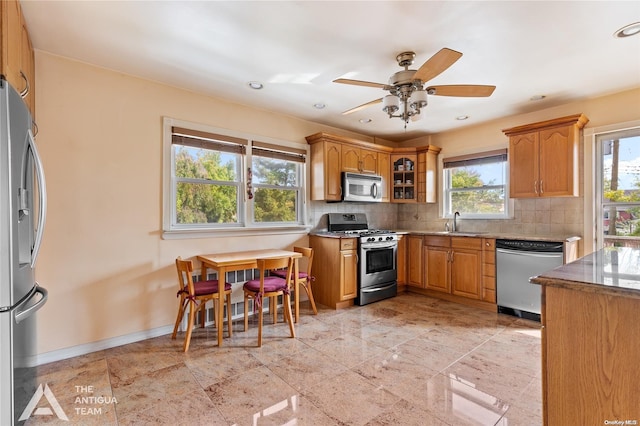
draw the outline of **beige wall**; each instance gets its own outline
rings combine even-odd
[[[198,254],[266,247],[290,247],[308,242],[305,234],[274,236],[165,240],[161,239],[162,219],[162,117],[166,116],[299,143],[306,145],[305,136],[321,131],[337,132],[354,137],[351,133],[304,121],[222,101],[72,61],[36,51],[37,77],[37,138],[45,168],[49,200],[47,221],[42,249],[37,269],[37,278],[50,292],[49,302],[38,316],[38,353],[43,353],[140,332],[173,324],[177,310],[174,261],[177,255],[187,258]]]
[[[161,239],[162,217],[162,120],[164,116],[305,144],[304,136],[323,131],[372,140],[349,132],[227,102],[87,65],[36,51],[38,144],[43,158],[49,195],[49,212],[37,274],[38,281],[50,291],[50,300],[38,316],[38,352],[42,354],[165,327],[173,323],[176,312],[176,281],[173,263],[176,256],[191,257],[199,253],[266,247],[289,247],[307,242],[305,234],[277,236],[165,240]],[[434,136],[430,142],[443,148],[442,156],[507,145],[501,128],[578,112],[584,112],[595,126],[637,119],[640,89],[608,98],[592,100],[530,114],[525,114],[462,130]],[[308,216],[314,225],[320,224],[323,213],[335,211],[365,211],[375,227],[391,227],[416,214],[425,218],[436,219],[438,210],[432,206],[378,206],[351,204],[328,204],[315,202],[310,204]]]

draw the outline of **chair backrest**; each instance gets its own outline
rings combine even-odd
[[[314,250],[312,248],[306,247],[296,247],[298,246],[294,247],[294,251],[303,254],[301,255],[307,258],[307,268],[306,272],[309,277],[311,276],[312,263],[313,263]]]
[[[187,286],[190,295],[195,294],[195,290],[192,278],[193,264],[191,260],[183,260],[179,255],[176,261],[176,267],[178,276],[178,280],[179,290],[183,290]]]
[[[257,259],[256,261],[258,269],[260,269],[260,276],[264,277],[267,271],[278,269],[287,268],[287,277],[285,278],[287,282],[291,282],[291,277],[294,265],[294,257],[281,257],[279,258],[273,258]]]

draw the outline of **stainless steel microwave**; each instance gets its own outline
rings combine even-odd
[[[370,202],[381,202],[382,198],[382,177],[378,175],[366,174],[360,174],[347,172],[343,172],[342,181],[343,201]]]

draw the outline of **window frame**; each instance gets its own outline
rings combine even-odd
[[[595,155],[594,198],[594,245],[595,249],[602,249],[607,238],[604,232],[604,220],[608,219],[608,211],[606,207],[626,208],[633,207],[640,207],[640,202],[607,202],[604,198],[604,142],[613,138],[636,137],[640,136],[640,122],[623,124],[606,129],[602,129],[593,133],[595,145]]]
[[[259,235],[291,233],[307,233],[310,227],[306,221],[306,211],[308,192],[308,175],[309,147],[294,143],[201,124],[175,119],[168,117],[163,117],[163,140],[162,229],[162,239],[199,238],[215,236]],[[231,224],[177,224],[176,201],[176,190],[175,161],[173,153],[172,135],[174,126],[196,132],[220,135],[227,138],[231,141],[246,141],[246,151],[240,155],[240,170],[238,176],[238,222]],[[252,148],[254,143],[279,147],[284,151],[292,150],[305,157],[298,168],[297,215],[296,222],[255,222],[253,216],[254,209],[252,200],[247,199],[247,176],[248,168],[252,163]]]
[[[486,185],[482,187],[478,187],[477,191],[503,188],[504,192],[504,212],[500,214],[488,213],[464,213],[464,218],[474,220],[479,219],[483,220],[488,219],[508,219],[512,218],[513,202],[509,197],[509,168],[508,153],[506,148],[481,152],[451,157],[442,159],[442,203],[441,218],[453,218],[454,212],[451,207],[451,194],[457,192],[471,192],[475,189],[463,189],[455,190],[451,188],[452,180],[450,170],[455,168],[446,164],[458,163],[462,165],[466,164],[471,165],[476,164],[480,165],[485,164],[490,164],[492,158],[503,157],[504,169],[504,185]]]

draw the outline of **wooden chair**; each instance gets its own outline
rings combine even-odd
[[[265,298],[271,298],[270,306],[279,295],[283,295],[284,309],[284,316],[289,325],[291,337],[295,339],[295,333],[290,302],[290,291],[291,276],[292,272],[287,273],[284,278],[273,275],[266,276],[271,270],[285,268],[289,271],[293,271],[294,261],[294,257],[283,257],[277,258],[257,259],[257,266],[260,271],[259,279],[253,279],[246,282],[243,287],[244,293],[244,330],[246,331],[248,327],[248,303],[249,299],[254,299],[254,312],[257,307],[259,316],[258,341],[258,347],[261,347],[262,343],[263,313],[262,303]],[[269,307],[275,311],[276,306]]]
[[[303,287],[309,299],[314,315],[317,315],[317,309],[312,290],[311,284],[314,278],[311,274],[314,252],[312,248],[304,247],[294,247],[294,251],[302,254],[303,257],[307,258],[307,266],[306,271],[299,271],[298,277],[291,277],[298,282],[293,281],[293,285],[297,284],[296,288]],[[284,278],[288,271],[283,269],[272,271],[272,274]],[[299,315],[297,311],[295,314],[296,322]]]
[[[196,312],[200,310],[201,318],[201,327],[204,327],[206,302],[219,299],[218,286],[218,280],[210,280],[194,282],[192,277],[193,269],[193,263],[189,260],[183,260],[180,256],[176,260],[176,267],[178,275],[178,280],[179,290],[176,296],[180,298],[179,310],[171,339],[175,339],[179,325],[186,311],[187,305],[189,305],[189,316],[183,349],[185,353],[188,351]],[[232,289],[231,284],[225,283],[224,293],[227,307],[227,314],[228,332],[230,338],[232,334],[231,307],[231,293]],[[224,325],[216,323],[216,327],[221,327]],[[214,313],[216,304],[214,302]],[[217,319],[217,315],[213,316]]]

